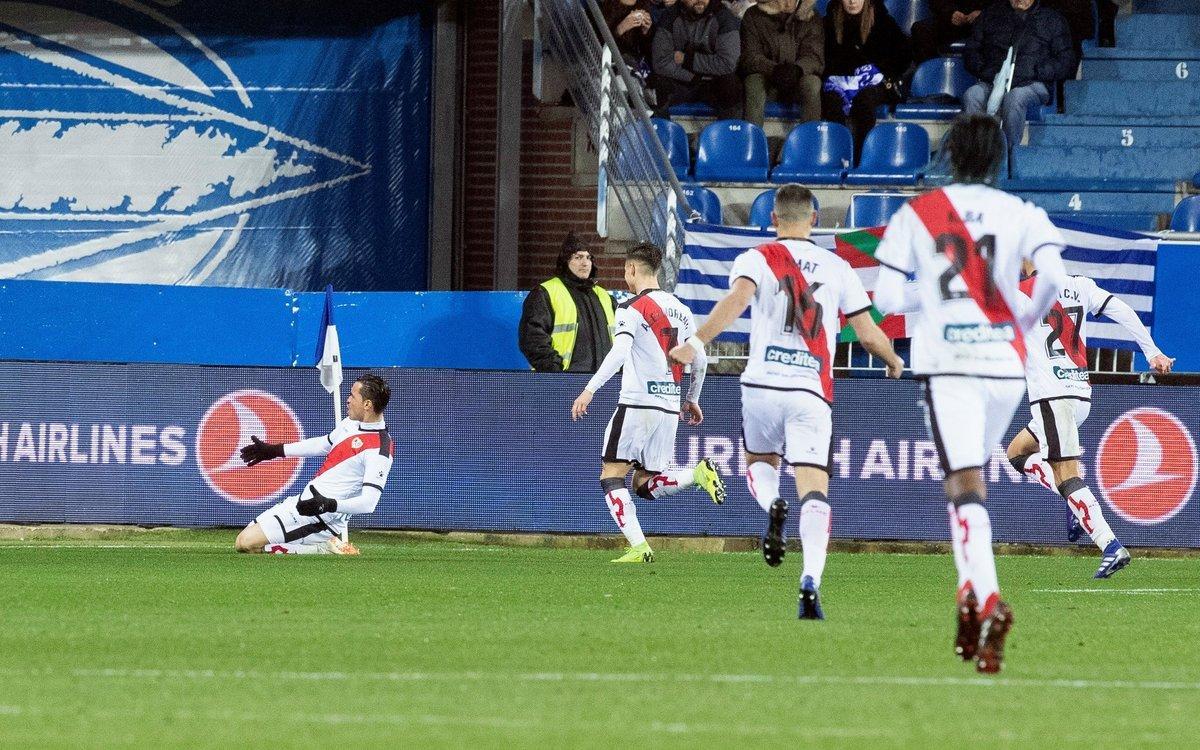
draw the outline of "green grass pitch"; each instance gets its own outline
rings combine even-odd
[[[230,532],[179,532],[157,547],[132,536],[129,542],[2,542],[0,556],[6,595],[0,620],[0,747],[598,747],[1196,747],[1200,733],[1200,588],[1195,559],[1139,559],[1109,582],[1091,581],[1092,557],[999,557],[1000,581],[1016,615],[1004,670],[997,678],[979,675],[951,655],[953,564],[948,555],[832,554],[822,594],[829,619],[822,623],[794,620],[800,554],[791,552],[780,569],[768,569],[756,553],[661,553],[654,565],[612,566],[612,551],[485,547],[357,534],[362,558],[236,556]]]

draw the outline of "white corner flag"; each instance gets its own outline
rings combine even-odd
[[[320,373],[321,385],[333,396],[335,419],[335,424],[340,423],[342,419],[342,404],[340,396],[340,387],[343,378],[342,369],[342,360],[339,341],[333,315],[333,287],[330,285],[326,287],[324,308],[316,350],[316,366]]]

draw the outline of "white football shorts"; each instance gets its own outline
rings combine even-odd
[[[745,450],[750,453],[780,455],[791,466],[810,466],[829,472],[831,457],[832,423],[831,407],[822,397],[805,390],[779,390],[743,385],[741,389],[742,405],[742,431]]]
[[[1090,413],[1091,401],[1076,398],[1053,398],[1036,401],[1030,404],[1032,418],[1027,427],[1039,442],[1041,452],[1048,461],[1056,461],[1080,458],[1083,454],[1079,434],[1079,426],[1085,422]]]
[[[340,536],[345,526],[344,522],[331,521],[327,522],[317,517],[300,515],[295,508],[300,495],[286,498],[274,506],[261,513],[255,520],[265,534],[270,544],[298,543],[307,544],[320,544],[335,536]]]
[[[618,405],[605,430],[602,457],[602,461],[631,463],[647,471],[654,472],[664,471],[673,463],[675,452],[675,442],[679,421],[679,414],[648,406]]]
[[[1025,395],[1024,379],[1008,379],[933,375],[923,382],[923,402],[927,427],[938,451],[942,471],[946,474],[965,469],[980,468],[987,464],[995,447],[1003,437]]]

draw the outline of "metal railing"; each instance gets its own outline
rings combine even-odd
[[[683,247],[683,231],[679,216],[692,216],[692,211],[653,127],[641,85],[624,60],[595,0],[535,0],[535,22],[546,53],[562,69],[573,101],[586,124],[598,155],[597,234],[608,237],[608,198],[611,189],[635,239],[654,242],[664,249],[664,283],[669,290],[674,284]]]

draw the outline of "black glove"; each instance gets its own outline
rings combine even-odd
[[[793,95],[799,86],[800,80],[803,74],[802,68],[798,65],[786,63],[780,63],[775,66],[771,75],[771,82],[780,94]]]
[[[251,436],[252,444],[240,448],[240,458],[249,466],[254,466],[261,462],[284,457],[284,449],[283,444],[272,444],[263,442],[256,436]]]
[[[309,489],[312,493],[312,497],[308,499],[302,499],[297,502],[297,512],[302,515],[309,516],[316,516],[325,513],[337,512],[337,500],[323,496],[319,492],[316,488],[310,485]]]

